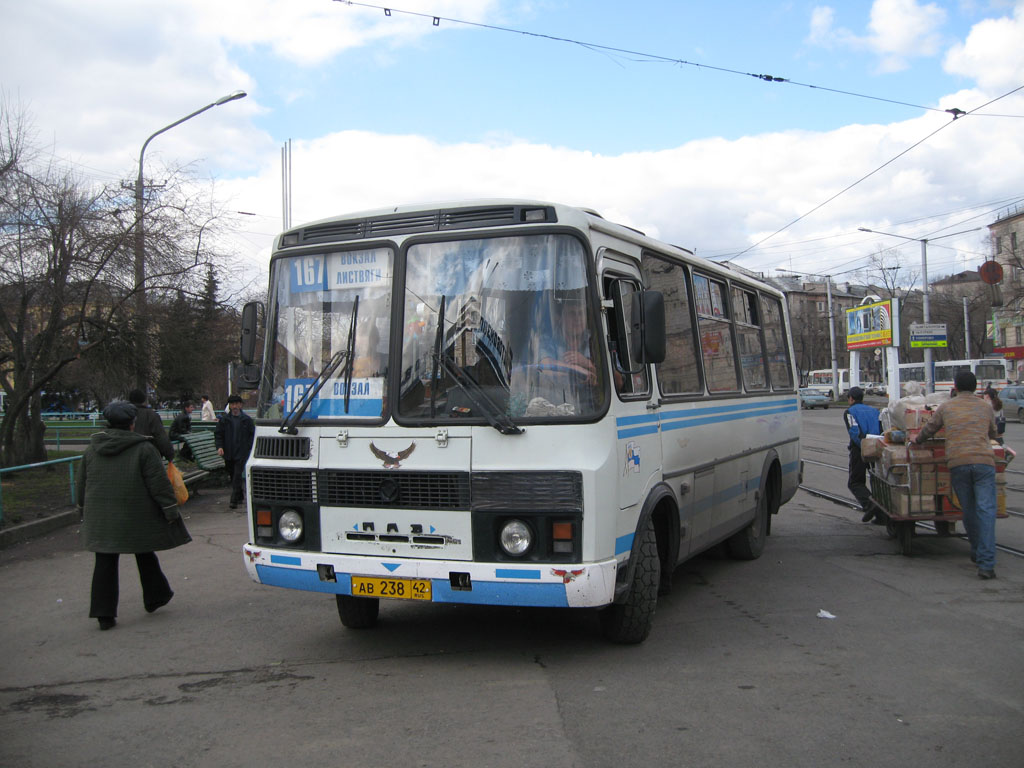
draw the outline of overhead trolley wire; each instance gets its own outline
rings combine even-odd
[[[779,234],[800,221],[804,219],[885,168],[957,121],[958,117],[954,117],[952,121],[947,122],[868,173],[845,187],[824,201],[820,203],[771,234],[752,244],[732,257],[737,258]],[[1021,85],[1004,94],[993,99],[970,111],[963,113],[965,115],[970,115],[987,106],[1024,89],[1024,85]]]
[[[394,13],[429,19],[435,27],[442,21],[454,24],[519,35],[574,45],[595,51],[600,51],[634,57],[644,60],[705,69],[752,78],[765,82],[786,84],[848,96],[877,101],[928,111],[952,114],[954,120],[968,113],[956,108],[944,109],[797,81],[776,75],[746,72],[732,68],[691,61],[684,59],[573,39],[566,37],[496,25],[475,22],[427,13],[405,10],[352,0],[331,0],[347,5],[383,11],[389,17]]]
[[[952,114],[952,119],[902,151],[880,166],[852,183],[773,233],[730,257],[737,258],[779,234],[836,199],[897,160],[961,118],[967,116],[983,116],[978,114],[980,110],[1023,89],[1024,84],[976,108],[965,112],[957,107],[944,109],[801,82],[774,75],[754,73],[672,57],[578,40],[566,37],[471,21],[351,0],[332,0],[346,5],[383,11],[388,18],[394,13],[429,19],[436,28],[442,20],[454,24],[530,37],[575,45],[591,50],[637,57],[643,60],[661,62],[706,69],[753,78],[766,82],[787,84],[859,98],[883,102],[928,111]],[[1015,115],[997,115],[1003,117],[1020,117]]]

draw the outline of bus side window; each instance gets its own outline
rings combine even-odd
[[[725,298],[726,284],[701,275],[694,275],[694,291],[703,363],[708,389],[710,393],[739,391],[740,379],[733,347],[732,327]]]
[[[761,320],[756,293],[733,285],[732,293],[737,343],[739,348],[740,362],[744,385],[747,390],[765,390],[768,386],[765,357],[761,337]]]
[[[613,382],[616,391],[621,397],[641,396],[649,393],[648,367],[637,362],[630,346],[628,330],[633,304],[640,299],[640,286],[634,281],[616,277],[606,276],[604,287],[605,296],[612,300],[613,306],[606,314],[608,326],[608,346],[613,368]]]
[[[661,292],[664,298],[666,330],[666,359],[657,365],[658,385],[663,395],[703,394],[704,390],[696,347],[694,323],[688,289],[688,278],[683,266],[647,253],[642,265],[645,287]]]
[[[790,390],[793,386],[792,367],[790,363],[787,339],[788,335],[784,323],[784,317],[780,302],[777,299],[762,295],[761,299],[763,328],[771,382],[774,390]]]

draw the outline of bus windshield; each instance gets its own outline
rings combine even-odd
[[[604,410],[605,377],[589,294],[584,248],[576,238],[566,235],[538,235],[422,243],[409,247],[406,263],[400,392],[397,418],[429,422],[488,419],[499,413],[515,421],[554,418],[588,418]]]
[[[585,250],[577,238],[561,234],[530,235],[416,243],[399,263],[390,247],[343,251],[275,259],[272,267],[267,350],[258,414],[261,418],[282,419],[305,407],[300,421],[386,419],[390,414],[402,423],[485,423],[510,432],[519,421],[591,419],[606,409],[607,389],[595,308],[589,294]],[[401,364],[390,360],[394,264],[406,265],[395,336],[400,336]],[[301,398],[326,369],[331,374],[306,408]],[[352,363],[330,367],[351,350]],[[389,407],[389,390],[398,395],[394,407]]]
[[[270,302],[267,328],[270,336],[258,411],[260,418],[286,418],[295,410],[305,392],[340,354],[352,357],[352,364],[334,365],[334,370],[302,416],[307,420],[338,418],[380,418],[384,412],[384,386],[389,366],[388,343],[390,331],[393,252],[388,248],[306,255],[275,260],[272,268]],[[350,342],[350,330],[354,324],[354,336]]]

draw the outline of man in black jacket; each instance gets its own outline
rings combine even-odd
[[[174,457],[173,447],[158,413],[148,405],[146,394],[142,390],[136,389],[129,393],[128,399],[137,408],[137,414],[135,422],[135,434],[151,437],[159,452],[168,461],[172,461]]]
[[[245,465],[252,448],[255,434],[255,426],[252,420],[242,409],[242,398],[234,393],[228,399],[229,413],[219,420],[215,429],[215,443],[219,455],[224,458],[227,471],[231,477],[232,489],[229,506],[234,510],[245,497],[244,485],[245,475]]]

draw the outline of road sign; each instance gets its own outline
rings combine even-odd
[[[933,324],[915,323],[910,325],[910,344],[911,348],[942,347],[947,347],[947,329],[945,323]]]

